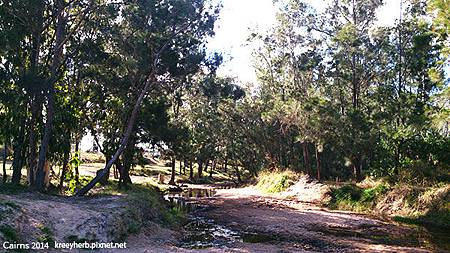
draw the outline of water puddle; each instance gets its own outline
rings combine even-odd
[[[213,247],[222,247],[226,246],[235,242],[242,241],[240,234],[237,232],[215,223],[214,220],[203,218],[205,217],[191,217],[189,222],[184,226],[185,230],[185,235],[182,240],[180,247],[192,249],[199,249]]]
[[[214,189],[192,188],[187,188],[180,192],[172,192],[165,195],[164,198],[173,205],[183,209],[190,213],[194,211],[199,208],[206,207],[201,205],[200,205],[195,201],[201,198],[207,198],[215,196],[216,190]]]
[[[184,226],[184,235],[179,246],[183,248],[194,249],[200,249],[212,247],[220,248],[238,242],[256,243],[269,242],[277,239],[272,236],[253,233],[244,233],[238,232],[224,226],[217,224],[214,220],[205,218],[201,215],[201,211],[209,207],[206,205],[200,205],[196,200],[203,198],[208,198],[213,197],[216,193],[216,189],[204,189],[188,188],[180,192],[173,192],[165,195],[165,199],[176,206],[182,208],[188,212],[187,222]]]

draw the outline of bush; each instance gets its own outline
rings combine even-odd
[[[352,184],[332,189],[331,194],[331,201],[326,205],[330,208],[335,209],[349,210],[352,211],[363,212],[371,210],[375,205],[378,198],[388,191],[388,186],[384,184],[378,184],[370,188],[364,189]]]

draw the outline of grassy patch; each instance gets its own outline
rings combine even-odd
[[[4,184],[0,184],[0,194],[13,195],[14,195],[29,191],[27,187],[23,185],[19,185],[8,183]]]
[[[0,227],[0,231],[3,235],[6,240],[13,242],[17,242],[19,238],[18,237],[16,230],[12,227],[9,225],[5,224],[1,226]]]
[[[126,195],[127,204],[125,215],[128,216],[127,220],[129,220],[127,229],[129,233],[136,233],[140,231],[141,227],[145,225],[146,221],[156,222],[168,226],[176,226],[182,223],[186,213],[177,207],[171,207],[163,198],[163,193],[160,188],[152,184],[135,184],[126,189],[118,189],[118,182],[114,181],[110,181],[108,185],[101,188],[95,195]]]
[[[331,199],[327,206],[332,209],[349,210],[351,211],[362,212],[372,211],[373,208],[376,204],[376,200],[381,196],[389,190],[388,186],[384,184],[379,184],[370,188],[364,189],[352,184],[351,185],[347,185],[337,188],[332,189],[331,194]]]
[[[277,170],[275,171],[265,171],[260,174],[258,178],[257,188],[267,193],[275,193],[282,192],[295,183],[296,179],[300,176],[296,173],[288,170],[281,171],[283,170]]]
[[[170,226],[174,226],[182,224],[183,222],[186,218],[186,210],[180,207],[176,206],[175,206],[171,208],[164,212],[164,217],[163,219],[166,224]]]
[[[415,217],[411,217],[396,216],[392,219],[397,222],[413,225],[418,225],[426,227],[431,227],[443,229],[450,229],[450,211],[438,211],[434,212],[430,212],[424,215],[417,216]]]
[[[50,228],[42,224],[40,224],[36,227],[42,232],[42,235],[38,237],[38,240],[39,242],[48,243],[51,245],[53,245],[54,244],[53,233]]]
[[[20,204],[19,206],[16,202],[5,200],[0,200],[0,205],[3,206],[10,207],[14,209],[18,209],[20,208]]]

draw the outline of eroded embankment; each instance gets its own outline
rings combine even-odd
[[[29,243],[34,242],[48,242],[50,247],[46,252],[52,252],[51,246],[56,242],[126,242],[129,235],[138,233],[143,227],[158,230],[161,224],[169,224],[177,218],[170,213],[171,209],[167,207],[160,194],[157,190],[146,187],[134,186],[133,190],[121,195],[72,198],[45,195],[37,193],[21,193],[13,195],[0,195],[0,242],[7,242]]]

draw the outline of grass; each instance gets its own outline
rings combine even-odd
[[[9,225],[5,224],[1,226],[0,227],[0,231],[3,235],[6,240],[13,242],[17,242],[19,238],[18,237],[16,230],[12,227]]]
[[[258,182],[256,187],[262,191],[268,193],[277,193],[281,192],[285,190],[295,183],[296,179],[299,179],[299,174],[288,170],[277,170],[273,171],[265,171],[261,173],[258,177]]]
[[[118,182],[116,181],[110,180],[108,185],[99,188],[93,196],[125,195],[128,203],[126,207],[125,214],[128,218],[128,233],[136,233],[140,231],[141,227],[145,225],[146,221],[156,222],[171,227],[175,227],[181,224],[185,218],[186,212],[175,206],[171,206],[162,198],[163,192],[156,183],[138,184],[134,184],[126,189],[118,189]]]
[[[10,207],[14,209],[19,209],[20,207],[20,205],[19,205],[15,202],[7,200],[0,200],[0,204],[1,206],[5,206]]]
[[[389,190],[388,186],[384,184],[379,184],[366,189],[364,189],[352,184],[348,185],[344,185],[344,186],[332,189],[330,195],[331,195],[331,199],[326,206],[332,209],[346,210],[358,212],[365,212],[372,211],[378,199]]]
[[[53,245],[55,240],[53,238],[53,233],[50,228],[45,226],[46,225],[40,224],[36,227],[42,232],[42,234],[38,239],[39,242],[48,243],[51,245]]]
[[[16,195],[28,191],[28,188],[24,185],[17,185],[9,183],[5,183],[7,184],[0,184],[0,194],[11,195]]]

